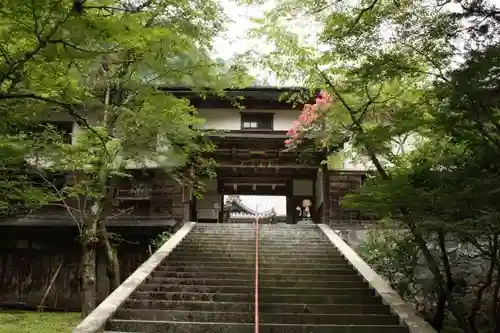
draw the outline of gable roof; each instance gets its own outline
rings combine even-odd
[[[231,217],[240,218],[250,218],[258,216],[260,217],[273,216],[286,216],[286,197],[254,196],[245,196],[241,197],[240,195],[228,195],[225,200],[224,205],[224,210],[230,212]],[[260,207],[265,207],[265,210],[257,209]],[[231,208],[235,208],[236,211],[231,212]]]

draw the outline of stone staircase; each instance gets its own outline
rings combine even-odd
[[[106,323],[107,332],[180,333],[254,333],[255,237],[253,224],[196,224],[192,230],[174,250],[130,296]],[[405,333],[409,331],[390,310],[336,249],[322,231],[315,225],[283,225],[260,225],[259,268],[259,333]]]

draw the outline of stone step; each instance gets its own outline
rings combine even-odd
[[[200,254],[212,256],[217,255],[226,255],[228,254],[242,256],[253,256],[255,253],[255,247],[248,249],[226,247],[214,248],[210,249],[204,248],[199,248],[177,247],[170,255],[184,254],[189,255],[200,255]],[[322,251],[316,250],[318,251],[289,250],[278,249],[276,250],[271,250],[259,247],[259,254],[264,255],[296,256],[296,255],[316,257],[326,257],[324,256],[343,258],[342,254],[333,249],[327,248]]]
[[[259,232],[259,236],[264,237],[294,237],[325,238],[324,234],[319,230],[282,230],[261,229]],[[224,231],[220,230],[194,230],[188,235],[193,236],[203,237],[210,236],[224,236],[246,238],[255,237],[255,230],[238,230],[233,230]]]
[[[147,333],[246,333],[254,333],[254,323],[221,323],[199,322],[185,322],[155,321],[114,319],[109,321],[106,329],[112,331],[136,332]],[[364,333],[409,333],[408,327],[395,325],[312,325],[289,324],[259,324],[259,333]]]
[[[165,310],[151,309],[119,309],[115,315],[116,319],[140,320],[151,321],[172,321],[219,322],[229,322],[250,323],[254,322],[254,313],[250,311],[244,312],[222,312],[200,311]],[[324,325],[326,324],[349,325],[398,325],[399,321],[398,317],[394,315],[346,314],[322,314],[300,313],[260,313],[259,318],[259,323],[302,324]]]
[[[183,263],[178,265],[167,263],[158,268],[155,272],[159,272],[161,275],[164,272],[222,272],[226,273],[237,272],[246,272],[250,273],[255,272],[255,264],[243,265],[237,265],[235,266],[230,264],[216,265],[205,265],[200,263],[194,264],[187,264]],[[325,276],[328,275],[347,275],[352,276],[357,274],[353,269],[348,267],[338,268],[325,268],[319,265],[315,268],[304,267],[295,265],[294,267],[287,267],[283,268],[275,267],[265,267],[259,266],[259,270],[260,274],[285,275],[285,274],[289,275],[300,274],[300,275],[309,274]]]
[[[323,233],[319,230],[302,230],[298,231],[288,230],[283,231],[273,230],[259,230],[259,237],[283,237],[292,239],[293,238],[307,238],[324,239],[325,237]],[[247,238],[255,238],[255,230],[231,230],[227,231],[215,230],[194,230],[189,233],[189,237],[205,238],[214,237],[218,237]]]
[[[296,224],[276,223],[278,224],[259,223],[259,230],[276,230],[285,231],[289,230],[294,231],[314,231],[319,229],[316,224],[300,225]],[[219,230],[223,231],[240,230],[255,230],[255,223],[251,223],[243,224],[239,223],[213,224],[214,225],[204,224],[198,224],[192,229],[197,230]]]
[[[176,257],[184,255],[185,256],[198,256],[215,257],[219,256],[224,257],[230,256],[243,258],[250,257],[255,257],[255,249],[248,251],[226,249],[210,250],[203,249],[189,250],[180,248],[174,250],[169,256],[168,258]],[[259,255],[269,257],[290,257],[294,258],[298,256],[311,258],[312,260],[337,259],[345,259],[342,255],[333,251],[317,251],[313,252],[297,251],[292,251],[294,252],[279,250],[281,251],[271,251],[259,248]]]
[[[337,288],[354,289],[369,288],[369,286],[366,282],[360,281],[337,281],[305,280],[300,280],[292,277],[287,280],[279,279],[269,280],[259,279],[259,284],[261,287],[265,287],[269,286],[278,288],[281,287],[286,288],[290,287],[299,288],[303,288],[310,287],[311,289],[320,288]],[[188,278],[166,277],[149,277],[145,284],[181,285],[208,286],[252,286],[254,282],[254,278],[250,277],[247,279],[226,279],[216,278],[212,279],[204,277],[200,278]]]
[[[117,319],[111,319],[106,326],[106,333],[120,333],[124,332],[143,333],[254,333],[254,323],[249,323],[245,324],[239,323],[220,323],[198,322],[163,322],[147,321],[149,322],[140,321]]]
[[[164,310],[152,309],[119,309],[115,314],[114,318],[119,319],[135,320],[158,321],[196,322],[229,322],[250,323],[254,323],[254,312],[249,311],[245,312],[223,312],[201,311]]]
[[[314,251],[331,250],[339,253],[335,247],[330,243],[319,243],[297,244],[272,244],[259,242],[259,249],[274,251],[292,250],[299,251]],[[205,242],[207,243],[192,242],[194,243],[183,243],[179,244],[176,248],[182,248],[200,250],[212,249],[217,250],[222,249],[247,250],[254,251],[255,247],[255,242],[249,243],[244,243],[244,244],[235,242],[233,243],[229,242],[219,243],[218,244]]]
[[[259,236],[282,236],[280,237],[288,236],[292,237],[296,236],[311,237],[324,237],[323,233],[319,229],[303,230],[290,230],[268,229],[259,229]],[[212,230],[206,229],[204,230],[193,230],[190,235],[202,236],[211,235],[225,235],[239,237],[250,237],[255,236],[255,229],[247,230],[239,230],[235,229],[231,230]]]
[[[309,255],[301,254],[297,255],[279,254],[259,254],[260,261],[282,262],[297,263],[314,261],[314,262],[319,264],[324,263],[337,264],[348,263],[344,258],[337,255],[329,256],[325,254],[323,255]],[[196,253],[192,252],[188,253],[180,252],[175,252],[169,255],[168,259],[181,261],[188,260],[196,260],[201,259],[210,261],[225,260],[251,260],[255,261],[255,253],[233,253],[229,252],[223,253],[204,253],[200,252]]]
[[[314,243],[310,242],[306,243],[301,243],[293,242],[287,243],[261,242],[259,239],[259,248],[270,249],[275,249],[279,250],[284,248],[285,249],[295,249],[304,250],[311,249],[315,250],[324,249],[337,249],[331,243],[327,241],[323,242],[323,241]],[[242,242],[227,240],[222,241],[218,242],[193,242],[185,240],[176,247],[178,248],[187,247],[191,247],[199,249],[212,248],[218,249],[226,247],[233,248],[251,249],[255,249],[255,241],[249,242]]]
[[[378,305],[382,304],[380,297],[372,295],[329,295],[325,294],[321,295],[285,294],[259,294],[259,302],[264,303],[291,303],[314,304],[349,304]],[[212,293],[206,292],[202,293],[194,292],[166,292],[144,291],[137,291],[132,294],[130,300],[154,300],[177,301],[187,301],[226,302],[254,302],[254,294],[252,289],[252,293]]]
[[[285,233],[289,232],[291,233],[295,232],[312,233],[320,231],[318,227],[314,225],[307,227],[300,228],[279,226],[274,226],[266,224],[259,224],[258,229],[262,232],[274,232]],[[254,232],[256,228],[255,224],[244,227],[233,227],[229,226],[220,228],[206,227],[197,227],[193,228],[193,231],[202,232]]]
[[[258,226],[259,232],[278,233],[317,233],[321,230],[315,226],[307,228],[289,228],[275,227],[267,226],[262,224]],[[243,228],[230,228],[232,227],[224,228],[194,228],[193,231],[200,232],[214,232],[229,233],[236,232],[245,233],[256,232],[256,226],[252,225],[251,227]]]
[[[232,312],[254,312],[254,303],[248,302],[218,302],[196,301],[173,301],[151,300],[127,300],[122,306],[121,308],[130,309],[149,309],[172,310],[197,311],[210,311],[221,312],[225,311]]]
[[[191,238],[189,234],[182,242],[182,244],[186,243],[193,244],[222,244],[235,244],[248,245],[257,243],[255,237],[229,237],[225,236],[217,237],[192,237]],[[326,238],[320,237],[313,238],[311,243],[311,238],[300,238],[280,237],[279,240],[285,239],[286,240],[282,243],[275,244],[277,245],[300,244],[298,245],[317,244],[326,244],[331,246],[331,242]],[[269,237],[259,237],[259,243],[270,244],[277,242],[270,242]]]
[[[301,259],[288,260],[284,259],[259,257],[259,268],[291,268],[295,267],[312,268],[351,268],[349,262],[345,261],[337,261],[329,260],[316,261]],[[199,264],[203,261],[206,260],[207,265],[217,266],[222,265],[227,265],[236,267],[241,266],[242,268],[247,267],[255,267],[255,258],[235,258],[229,257],[225,258],[221,257],[213,258],[206,258],[199,256],[201,257],[183,258],[181,257],[168,259],[161,263],[159,267],[170,265],[174,265],[183,266],[193,264]]]
[[[246,285],[193,285],[165,284],[145,283],[138,287],[137,291],[168,292],[206,293],[225,293],[248,294],[253,294],[255,290],[253,281],[248,281]],[[259,287],[259,295],[327,295],[338,296],[352,295],[371,296],[376,293],[370,288],[342,288],[326,287],[322,288],[292,287],[279,287],[270,285]]]
[[[324,237],[323,233],[319,229],[305,230],[289,230],[267,229],[259,229],[259,236],[277,236],[282,237],[287,236],[294,237],[298,236],[309,237]],[[255,230],[235,230],[221,231],[223,230],[196,230],[190,234],[199,236],[208,235],[226,235],[238,237],[248,237],[255,236]]]
[[[195,228],[219,228],[224,230],[234,228],[253,228],[255,223],[208,223],[200,222],[196,224]],[[312,221],[312,224],[290,224],[282,222],[274,224],[260,223],[260,227],[274,228],[285,229],[297,229],[302,230],[311,229],[315,229],[319,228]]]
[[[305,307],[309,313],[314,314],[320,314],[324,313],[329,314],[390,314],[390,308],[386,305],[380,304],[376,305],[354,304],[307,304],[306,306],[302,303],[259,303],[259,312],[278,313],[304,313]],[[250,302],[217,302],[195,301],[172,301],[150,300],[127,300],[122,307],[128,309],[149,309],[172,310],[197,311],[234,312],[250,312],[254,311],[254,303]]]
[[[188,234],[187,238],[194,238],[202,240],[209,240],[215,237],[219,238],[232,239],[248,239],[246,240],[255,239],[256,235],[254,231],[240,231],[234,230],[229,232],[215,231],[193,231]],[[327,237],[320,231],[313,230],[309,231],[297,231],[299,232],[292,231],[280,232],[268,230],[262,231],[262,229],[259,233],[259,238],[287,238],[291,240],[300,238],[305,239],[320,239],[327,240]]]
[[[336,272],[343,271],[348,273],[346,274],[353,274],[355,271],[347,262],[342,264],[334,265],[336,264],[319,264],[308,262],[302,262],[299,267],[296,263],[280,262],[270,263],[261,261],[259,264],[259,272],[265,273],[269,269],[282,270],[290,270],[290,272],[303,271],[301,270],[312,271],[324,271],[326,270],[331,272],[338,271]],[[236,271],[240,269],[255,269],[255,262],[249,260],[245,262],[241,261],[228,260],[224,261],[199,261],[203,259],[198,257],[197,261],[171,261],[167,260],[163,262],[158,266],[158,270],[168,270],[172,267],[184,267],[197,268],[201,270],[207,268],[218,268],[225,267]]]
[[[197,278],[218,279],[237,278],[235,279],[251,280],[254,278],[255,274],[254,270],[249,270],[245,272],[240,271],[236,272],[232,271],[228,272],[218,272],[196,271],[187,272],[165,271],[156,271],[152,273],[151,278],[186,278],[190,279]],[[363,281],[361,276],[355,274],[349,275],[326,275],[304,274],[301,275],[297,274],[265,274],[259,273],[259,281],[276,281],[285,280],[283,281],[296,280],[323,281],[333,283],[331,282],[346,281]]]
[[[324,252],[341,253],[331,244],[318,244],[284,245],[273,245],[259,244],[259,251],[280,252],[317,252],[324,253]],[[209,251],[215,251],[228,249],[229,250],[243,252],[255,252],[255,243],[251,244],[218,244],[220,245],[212,244],[203,244],[198,243],[194,244],[180,244],[176,249],[208,252]]]
[[[267,237],[259,237],[259,245],[273,245],[277,246],[282,245],[295,245],[302,246],[312,244],[319,244],[332,246],[330,242],[326,239],[320,238],[299,238],[281,237],[277,238],[275,237],[271,238]],[[255,238],[237,238],[225,236],[218,237],[213,237],[201,238],[199,237],[191,239],[192,238],[186,238],[182,243],[191,244],[204,244],[211,245],[222,244],[220,245],[229,244],[233,244],[250,245],[256,243]]]

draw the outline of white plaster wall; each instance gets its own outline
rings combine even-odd
[[[375,168],[373,164],[368,157],[364,156],[360,156],[355,153],[352,149],[349,143],[345,145],[344,152],[344,170],[354,170],[359,171],[370,170],[374,170]],[[397,155],[407,153],[415,148],[417,144],[419,139],[417,135],[409,135],[408,137],[402,138],[397,142],[392,142],[392,152]],[[390,164],[385,158],[381,157],[380,156],[380,161],[384,164]]]
[[[311,180],[293,180],[293,195],[300,196],[311,196],[311,198],[314,194],[313,187],[313,181]]]
[[[132,161],[125,161],[126,168],[131,169],[139,169],[145,167],[153,168],[158,167],[165,168],[167,169],[182,165],[184,162],[176,159],[170,155],[168,146],[161,144],[161,140],[158,141],[157,151],[162,153],[153,161],[143,161],[143,163],[139,163]],[[77,136],[83,132],[83,130],[74,120],[71,116],[63,112],[51,112],[42,120],[51,121],[58,121],[73,122],[72,139],[72,144],[76,144]],[[49,161],[40,162],[33,159],[28,159],[28,163],[37,164],[42,167],[48,167],[53,164]],[[97,118],[86,117],[89,125],[95,124]],[[123,159],[118,156],[116,161],[120,164]]]
[[[284,110],[257,110],[247,109],[243,110],[233,109],[198,109],[198,116],[206,120],[202,128],[208,129],[225,130],[241,130],[241,112],[264,113],[274,113],[273,130],[280,131],[286,131],[290,129],[294,120],[298,119],[300,112],[299,110],[288,109]]]

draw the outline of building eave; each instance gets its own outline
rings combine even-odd
[[[242,107],[250,109],[286,109],[291,110],[296,109],[300,109],[304,103],[312,103],[319,90],[311,92],[310,90],[303,87],[272,87],[268,86],[264,87],[230,88],[218,91],[208,88],[201,88],[197,89],[189,87],[178,86],[174,87],[166,86],[158,87],[159,90],[173,95],[180,98],[185,98],[189,99],[192,105],[198,108],[216,108],[238,110]],[[293,98],[293,100],[288,100],[287,96],[299,96],[302,98]]]

